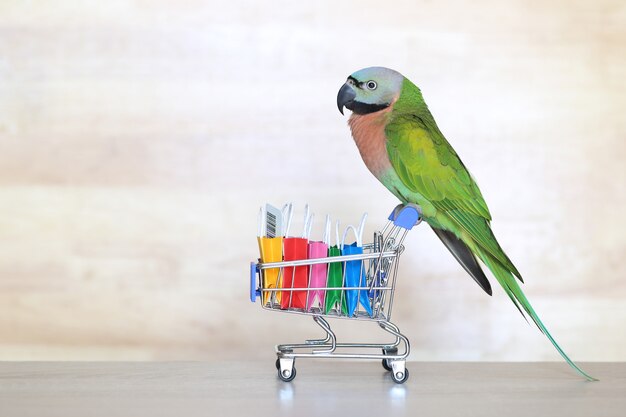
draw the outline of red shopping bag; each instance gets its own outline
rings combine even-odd
[[[308,265],[292,267],[283,267],[282,288],[301,288],[304,290],[286,291],[281,291],[281,309],[294,308],[299,308],[306,309],[307,282],[309,269]],[[308,239],[295,237],[287,237],[283,239],[283,251],[284,261],[307,259]]]

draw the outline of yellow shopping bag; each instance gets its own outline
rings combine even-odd
[[[278,262],[282,261],[283,237],[275,237],[271,238],[267,237],[258,237],[259,249],[262,263],[274,262]],[[280,268],[272,268],[263,270],[262,302],[265,306],[268,302],[276,303],[280,303],[281,295],[279,291],[263,291],[266,289],[275,289],[280,287]]]

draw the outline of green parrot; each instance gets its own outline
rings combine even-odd
[[[486,293],[492,294],[491,286],[477,260],[481,260],[491,271],[524,318],[523,310],[546,336],[569,365],[588,380],[595,380],[578,367],[564,352],[550,334],[534,310],[518,284],[516,278],[523,282],[521,275],[498,243],[490,227],[491,215],[475,181],[455,151],[439,129],[424,100],[419,88],[398,72],[384,67],[369,67],[351,74],[338,92],[337,104],[342,115],[344,107],[352,111],[349,121],[351,132],[365,165],[382,184],[404,203],[415,203],[421,207],[424,219],[457,260]]]

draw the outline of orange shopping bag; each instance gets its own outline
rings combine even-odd
[[[265,208],[261,207],[259,214],[258,230],[257,237],[260,255],[260,262],[265,263],[278,262],[282,261],[283,240],[282,233],[282,225],[284,214],[278,208],[266,203]],[[280,303],[280,293],[275,290],[280,284],[280,268],[272,268],[268,269],[264,269],[262,275],[262,302],[264,305],[269,304]]]
[[[272,238],[264,237],[257,237],[258,241],[261,263],[278,262],[282,261],[283,239],[282,237],[276,237]],[[262,302],[265,306],[268,302],[275,303],[279,303],[281,299],[281,293],[276,291],[263,291],[266,289],[275,289],[280,287],[280,268],[271,268],[269,269],[264,269],[263,274]]]

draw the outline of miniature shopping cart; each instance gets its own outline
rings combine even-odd
[[[296,377],[295,358],[328,358],[381,359],[383,367],[390,372],[393,380],[397,383],[403,383],[409,378],[409,372],[405,365],[410,351],[409,341],[390,320],[393,304],[399,258],[404,249],[402,244],[408,232],[421,221],[421,210],[417,205],[398,205],[390,215],[387,223],[383,229],[374,233],[373,243],[364,244],[362,254],[266,263],[251,263],[250,272],[250,296],[252,303],[262,294],[262,307],[267,310],[312,316],[314,321],[323,329],[326,335],[323,339],[308,340],[300,344],[282,344],[276,346],[278,377],[284,381],[291,381]],[[395,337],[391,343],[339,343],[326,318],[335,318],[376,322],[382,329]],[[310,284],[313,265],[328,265],[327,271],[331,270],[330,264],[336,267],[338,263],[342,266],[343,278],[341,286],[309,287],[293,287],[294,279],[284,280],[286,274],[295,273],[297,267],[308,267]],[[336,308],[329,310],[323,307],[296,308],[279,301],[280,296],[285,297],[296,293],[305,294],[309,307],[309,299],[315,291],[338,291],[342,294]],[[349,291],[366,292],[370,304],[366,310],[359,303],[350,315],[342,306]],[[346,271],[350,262],[359,261],[363,278],[357,286],[346,286]],[[264,288],[263,274],[267,271],[278,271],[279,283],[276,288]],[[292,286],[288,288],[282,288],[281,282],[291,282]]]

